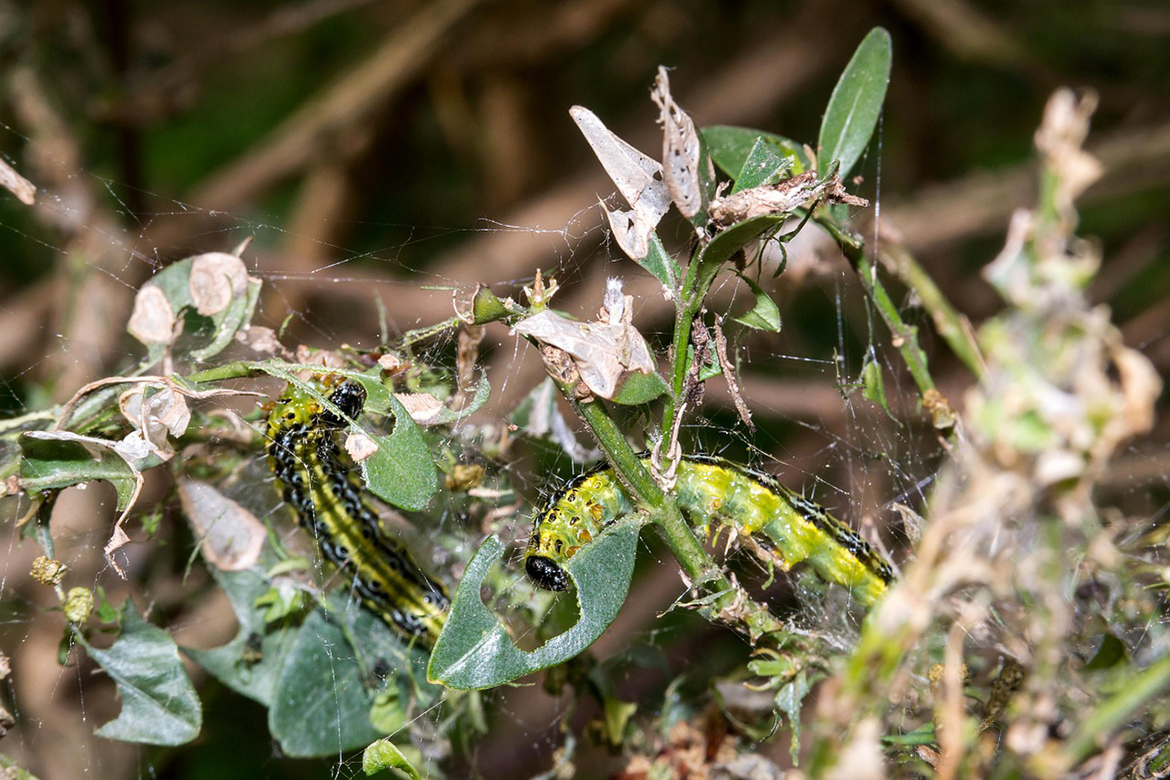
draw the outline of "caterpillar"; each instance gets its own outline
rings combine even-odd
[[[401,634],[432,647],[442,627],[449,597],[443,585],[430,578],[416,563],[401,542],[384,533],[375,512],[365,498],[361,477],[342,462],[337,435],[348,423],[304,391],[291,386],[273,406],[268,418],[269,463],[281,487],[284,499],[294,508],[299,524],[312,534],[322,558],[352,579],[352,586],[365,605]],[[331,403],[351,418],[357,417],[365,406],[366,392],[360,383],[327,377],[321,384]]]
[[[770,476],[712,455],[686,456],[677,467],[676,498],[680,508],[704,537],[713,538],[726,526],[756,552],[783,570],[805,561],[822,579],[848,587],[859,602],[870,606],[882,596],[894,578],[893,568],[852,529],[811,501],[790,490]],[[537,516],[525,556],[525,569],[535,585],[554,591],[567,589],[568,578],[563,565],[611,524],[635,509],[610,465],[604,463],[573,478],[556,492]]]

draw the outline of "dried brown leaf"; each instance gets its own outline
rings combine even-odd
[[[631,298],[623,295],[620,281],[611,278],[607,284],[605,307],[597,323],[577,323],[547,309],[514,325],[513,332],[531,337],[544,344],[557,348],[570,356],[584,383],[595,395],[609,399],[613,397],[625,376],[633,372],[652,373],[656,371],[654,360],[644,339],[632,325]]]
[[[234,255],[218,252],[197,255],[192,260],[189,283],[189,288],[192,301],[198,313],[205,316],[212,316],[226,309],[234,298],[245,293],[249,279],[246,268],[242,260]]]
[[[257,563],[266,535],[265,527],[252,513],[224,495],[210,484],[197,480],[186,478],[179,481],[181,503],[185,514],[199,540],[204,555],[214,566],[227,571],[240,571],[251,567]]]
[[[128,326],[129,333],[144,344],[166,344],[171,341],[175,325],[175,314],[164,292],[154,284],[147,283],[138,291]]]
[[[660,109],[660,122],[664,130],[663,150],[664,174],[666,186],[675,205],[684,216],[690,219],[699,213],[704,207],[704,182],[715,178],[711,160],[707,160],[707,171],[699,171],[702,161],[700,138],[692,120],[678,105],[672,97],[666,68],[660,66],[651,96]]]

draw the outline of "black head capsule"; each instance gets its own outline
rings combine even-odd
[[[526,570],[529,577],[537,586],[547,590],[556,591],[565,591],[568,587],[568,578],[564,569],[545,556],[533,555],[526,559]]]
[[[329,400],[351,419],[355,418],[360,415],[367,398],[366,390],[361,384],[351,381],[346,381],[337,387],[329,396]],[[328,410],[322,410],[319,420],[322,427],[333,429],[343,428],[346,424],[345,420]]]

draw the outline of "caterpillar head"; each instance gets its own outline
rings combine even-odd
[[[568,586],[568,576],[563,568],[546,556],[540,555],[529,555],[526,559],[526,571],[529,577],[537,586],[547,590],[556,591],[565,591]]]
[[[351,418],[355,418],[362,412],[368,394],[361,384],[351,381],[346,381],[336,387],[329,396],[329,400],[345,414]],[[322,410],[320,422],[323,427],[334,429],[343,428],[347,424],[344,419],[328,410]]]
[[[317,427],[334,430],[343,428],[346,424],[343,418],[327,409],[312,396],[291,384],[284,394],[276,402],[270,402],[269,421],[274,428],[286,429],[296,426]],[[363,386],[357,382],[347,381],[336,382],[336,375],[330,375],[323,378],[314,378],[314,384],[327,393],[329,400],[351,419],[361,414],[367,395]]]

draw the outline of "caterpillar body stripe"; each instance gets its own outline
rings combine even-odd
[[[784,570],[805,561],[822,579],[848,587],[858,601],[868,606],[878,601],[894,578],[893,567],[853,530],[819,506],[779,483],[773,477],[716,456],[696,455],[685,457],[678,465],[675,491],[678,504],[695,528],[711,539],[727,527],[756,551]],[[526,570],[536,585],[551,590],[565,590],[569,581],[563,565],[608,526],[635,509],[609,464],[602,464],[570,480],[553,495],[537,517],[525,557]]]
[[[345,421],[308,394],[290,385],[287,393],[276,402],[268,417],[269,462],[282,488],[283,497],[293,507],[299,523],[312,534],[322,557],[351,579],[352,586],[364,604],[402,634],[432,647],[442,627],[449,597],[443,585],[426,575],[400,541],[384,534],[375,511],[366,500],[361,478],[343,463],[336,435],[346,426]],[[364,387],[350,380],[334,385],[330,393],[328,379],[324,386],[330,401],[352,419],[360,414],[367,396]]]

